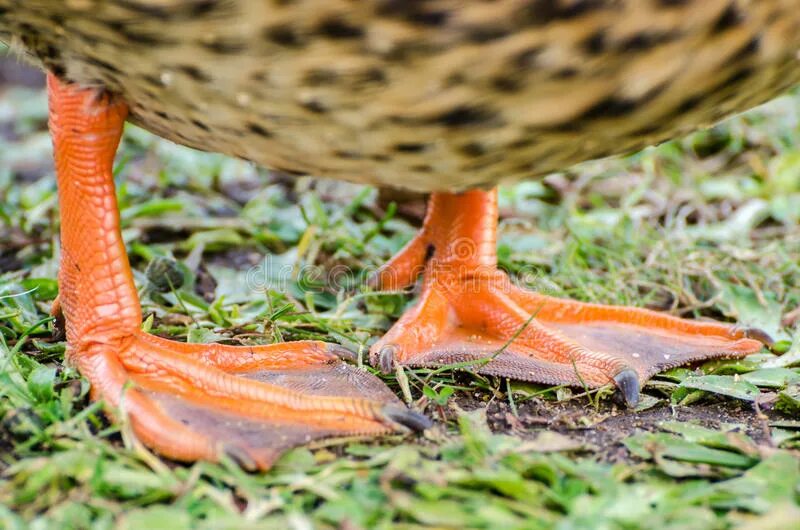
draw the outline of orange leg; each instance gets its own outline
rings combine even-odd
[[[598,305],[549,297],[517,287],[496,265],[497,192],[472,191],[459,194],[433,194],[421,233],[370,279],[373,285],[397,290],[413,283],[421,272],[425,277],[420,301],[370,350],[373,363],[388,371],[394,363],[413,366],[431,366],[474,361],[472,368],[479,372],[550,384],[584,385],[593,388],[614,382],[631,407],[638,402],[640,386],[656,372],[688,362],[719,357],[737,357],[758,351],[770,338],[757,330],[747,330],[719,323],[691,321],[644,309]]]
[[[103,94],[61,82],[51,75],[48,79],[50,102],[50,128],[53,139],[61,210],[62,255],[59,276],[60,294],[54,311],[63,313],[68,343],[68,358],[92,384],[93,395],[127,416],[138,439],[162,454],[179,460],[216,459],[227,453],[247,468],[267,468],[284,449],[323,437],[342,435],[376,435],[409,428],[426,428],[428,419],[405,408],[376,377],[342,362],[343,348],[315,341],[247,347],[183,344],[148,335],[140,330],[141,310],[121,236],[112,175],[112,163],[127,113],[125,105]]]

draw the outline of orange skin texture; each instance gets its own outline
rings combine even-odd
[[[217,460],[228,454],[248,469],[267,469],[284,449],[318,438],[341,435],[378,435],[411,427],[420,430],[428,425],[423,416],[407,411],[377,378],[341,363],[341,350],[324,342],[308,341],[258,346],[180,343],[142,333],[140,305],[121,235],[111,167],[127,114],[125,104],[106,95],[67,84],[49,74],[50,120],[61,209],[61,241],[60,294],[54,309],[63,315],[68,343],[67,357],[91,383],[94,398],[103,400],[112,414],[127,417],[138,439],[162,455],[180,460]],[[548,297],[517,287],[496,267],[497,191],[471,191],[459,194],[433,193],[422,232],[372,278],[375,287],[401,289],[424,277],[421,299],[371,350],[373,360],[386,370],[393,365],[442,365],[450,361],[481,360],[472,368],[481,372],[554,384],[599,386],[614,383],[638,400],[638,386],[659,369],[689,361],[715,357],[745,355],[761,349],[757,333],[718,323],[694,322],[642,309],[587,304]]]
[[[50,128],[54,146],[61,215],[62,254],[59,275],[60,294],[55,309],[63,314],[68,344],[68,358],[91,383],[93,398],[104,400],[113,413],[121,412],[128,417],[138,440],[163,455],[180,460],[217,460],[226,452],[248,468],[267,468],[282,450],[298,443],[282,440],[281,431],[292,433],[301,441],[334,435],[376,435],[398,430],[399,425],[390,417],[398,412],[394,396],[356,396],[358,389],[349,387],[346,380],[330,395],[316,395],[301,388],[288,388],[239,375],[288,374],[295,377],[309,371],[309,387],[315,377],[338,377],[343,369],[334,348],[322,342],[308,341],[247,347],[216,344],[186,344],[167,340],[141,332],[141,309],[121,234],[111,168],[127,113],[126,105],[96,92],[67,85],[50,74],[48,81],[50,104]],[[222,422],[249,422],[247,431],[211,436],[206,431]],[[276,440],[264,448],[252,442],[263,429],[263,437]],[[212,418],[192,425],[191,416],[202,410]],[[191,419],[177,420],[175,412]]]
[[[652,375],[667,367],[714,357],[738,357],[761,350],[762,343],[749,337],[768,339],[763,333],[714,322],[692,321],[645,309],[585,303],[546,296],[517,286],[496,266],[497,192],[476,190],[457,194],[433,194],[422,230],[405,248],[374,275],[372,282],[377,287],[394,290],[409,287],[421,273],[424,279],[419,303],[402,317],[395,325],[371,350],[373,362],[386,369],[393,363],[414,366],[430,366],[479,360],[473,368],[480,372],[551,384],[585,385],[594,388],[615,382],[615,378],[627,370],[640,386]]]

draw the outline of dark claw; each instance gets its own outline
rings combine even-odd
[[[377,366],[380,371],[385,374],[391,373],[394,367],[394,361],[395,347],[391,345],[387,345],[382,347],[377,356]]]
[[[432,426],[431,420],[422,414],[401,406],[395,405],[386,405],[382,411],[385,416],[394,422],[402,425],[414,431],[419,432],[426,430]]]
[[[370,274],[369,274],[365,281],[365,285],[369,291],[380,291],[380,275],[378,271],[376,271]]]
[[[638,375],[633,369],[625,369],[618,373],[613,379],[617,388],[624,398],[626,405],[630,408],[635,408],[639,402],[640,392],[640,387]]]
[[[60,341],[65,340],[66,336],[66,325],[64,315],[60,313],[58,315],[54,315],[54,318],[51,338],[55,341]]]
[[[242,468],[248,471],[257,471],[258,466],[254,459],[250,456],[246,450],[238,446],[229,445],[225,447],[224,452],[228,456],[238,465]]]
[[[358,358],[356,353],[343,346],[336,344],[330,343],[326,343],[327,348],[327,352],[337,356],[338,357],[343,360],[351,362],[356,362]]]
[[[768,348],[772,348],[775,342],[769,334],[762,330],[758,328],[745,328],[743,331],[745,337],[748,338],[758,340]]]

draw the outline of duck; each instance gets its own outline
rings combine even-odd
[[[353,352],[332,343],[304,341],[248,346],[180,343],[143,332],[141,308],[122,237],[112,174],[114,157],[126,120],[179,144],[237,157],[291,175],[311,175],[430,194],[421,231],[367,281],[369,288],[395,290],[421,283],[419,299],[369,350],[370,363],[386,373],[397,367],[461,366],[480,373],[553,385],[615,386],[630,407],[637,405],[642,385],[658,371],[690,362],[752,354],[772,341],[763,331],[724,323],[684,319],[656,311],[555,298],[519,286],[497,266],[498,184],[543,176],[583,161],[631,152],[702,127],[776,97],[800,81],[800,9],[794,0],[363,0],[0,0],[0,39],[48,73],[49,117],[60,206],[59,296],[52,310],[65,320],[68,359],[91,384],[93,398],[103,400],[110,414],[127,418],[137,439],[163,456],[182,461],[233,459],[247,469],[267,469],[284,450],[324,437],[422,431],[432,424],[424,415],[406,407],[377,377],[352,365]]]

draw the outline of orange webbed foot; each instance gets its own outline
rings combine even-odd
[[[421,272],[424,278],[420,299],[371,350],[372,363],[387,371],[394,363],[411,366],[465,365],[477,372],[548,384],[593,387],[615,384],[631,407],[638,403],[640,388],[648,378],[663,370],[689,362],[722,357],[740,357],[757,351],[770,340],[764,333],[714,322],[691,321],[644,309],[584,303],[546,296],[518,287],[495,264],[496,194],[477,191],[460,194],[434,194],[423,229],[411,243],[373,277],[374,284],[395,289],[408,284]]]
[[[61,260],[59,272],[59,296],[52,313],[63,316],[68,345],[67,357],[91,383],[93,396],[104,401],[113,412],[127,417],[137,438],[159,453],[180,460],[218,460],[227,453],[248,469],[266,469],[284,449],[325,437],[347,435],[373,435],[428,427],[428,419],[407,409],[375,376],[341,361],[347,350],[320,342],[299,342],[258,346],[231,346],[216,344],[181,344],[141,332],[141,309],[121,235],[111,167],[127,113],[125,104],[106,94],[65,83],[49,75],[50,120],[61,209]]]
[[[230,456],[247,469],[267,469],[284,450],[319,439],[338,436],[364,436],[425,429],[429,424],[427,418],[408,409],[374,376],[342,361],[339,357],[353,355],[341,347],[316,341],[307,341],[255,346],[231,346],[219,344],[184,344],[137,332],[129,336],[90,342],[70,351],[70,359],[91,383],[94,397],[101,398],[129,419],[137,438],[160,454],[179,460],[218,460],[224,455]]]

